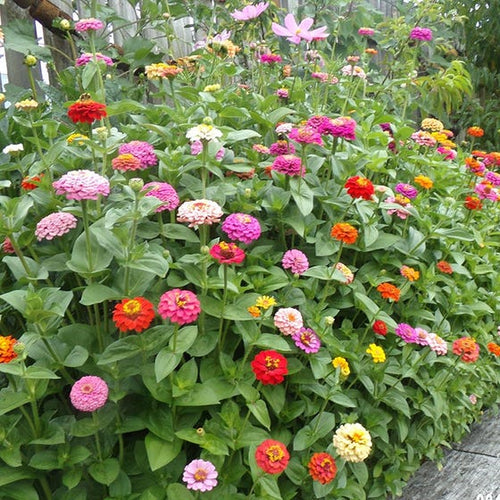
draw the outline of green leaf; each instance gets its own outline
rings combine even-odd
[[[167,494],[168,500],[180,500],[178,499],[187,500],[195,500],[195,497],[191,493],[185,486],[178,483],[169,484],[167,488]],[[151,500],[157,500],[152,498]],[[151,499],[146,499],[149,500]]]
[[[312,266],[306,271],[301,276],[316,278],[322,280],[329,281],[334,280],[339,282],[344,283],[346,280],[345,276],[337,269],[332,269],[332,266]]]
[[[63,484],[70,490],[76,487],[80,482],[82,475],[82,468],[74,468],[64,472],[62,479]]]
[[[87,360],[89,356],[88,350],[81,346],[78,345],[73,348],[63,361],[64,366],[69,367],[79,367],[83,365]]]
[[[246,404],[250,411],[261,424],[269,430],[270,430],[271,421],[267,407],[265,402],[261,398],[253,403]]]
[[[474,241],[474,236],[470,230],[466,230],[458,228],[451,228],[447,229],[437,229],[433,232],[433,236],[444,237],[458,240],[463,241]]]
[[[1,260],[7,265],[14,276],[17,280],[24,278],[35,280],[42,280],[48,278],[48,271],[42,266],[32,259],[28,257],[24,257],[24,262],[27,266],[29,270],[29,274],[19,257],[10,256],[6,256]]]
[[[29,402],[29,398],[27,394],[19,392],[12,392],[9,388],[5,388],[0,391],[0,415],[3,415]],[[2,484],[0,478],[0,485]]]
[[[309,187],[306,183],[304,179],[290,178],[290,190],[293,198],[301,214],[305,217],[311,213],[313,209],[314,203],[314,197],[313,193]]]
[[[2,497],[6,499],[13,500],[39,500],[39,496],[37,490],[30,483],[18,483],[11,485],[2,487]]]
[[[405,394],[395,388],[391,388],[382,396],[381,400],[390,407],[402,413],[407,417],[410,418],[411,414],[409,406],[406,400]]]
[[[88,254],[87,250],[85,234],[83,233],[77,238],[74,244],[71,258],[66,264],[70,270],[83,275],[89,275],[107,270],[113,258],[113,254],[100,245],[94,231],[93,231],[91,226],[90,231],[90,251]]]
[[[368,296],[361,292],[355,292],[354,294],[356,307],[362,310],[367,316],[370,320],[373,319],[380,309],[378,305],[369,298]]]
[[[290,346],[286,339],[278,334],[261,334],[252,345],[256,346],[263,349],[272,349],[283,352],[293,352],[295,351],[294,347]]]
[[[29,465],[35,469],[46,470],[59,469],[62,467],[60,466],[56,450],[46,450],[34,454],[31,458]]]
[[[155,359],[154,369],[157,383],[161,382],[165,378],[175,369],[180,362],[182,358],[183,353],[174,353],[168,348],[163,348],[157,355]]]
[[[225,141],[227,144],[231,144],[237,142],[252,138],[261,137],[261,134],[253,130],[248,129],[239,130],[233,131],[228,133]]]
[[[194,385],[187,393],[175,398],[176,406],[202,406],[219,404],[221,400],[229,398],[233,396],[238,392],[234,386],[228,383],[228,381],[224,378],[212,378],[203,383]]]
[[[148,459],[151,470],[153,471],[157,470],[166,465],[176,458],[180,451],[182,446],[182,441],[174,437],[170,440],[166,441],[151,433],[148,433],[145,438],[145,445]]]
[[[29,379],[59,379],[60,377],[52,371],[46,368],[39,366],[32,365],[27,368],[25,373],[24,378]]]
[[[330,397],[331,401],[343,407],[351,408],[355,408],[359,405],[358,404],[345,394],[340,392],[339,392]]]
[[[178,224],[169,223],[163,225],[162,235],[168,238],[176,240],[181,240],[194,243],[199,243],[199,239],[195,232],[191,229],[185,226]]]
[[[314,444],[315,442],[334,430],[335,422],[335,417],[334,413],[324,412],[317,416],[307,425],[299,430],[296,435],[293,444],[293,450],[300,451],[306,449]]]
[[[88,469],[88,470],[93,479],[99,483],[104,484],[108,486],[116,479],[120,471],[120,466],[118,460],[114,458],[108,458],[101,462],[92,463]]]
[[[121,294],[115,290],[111,288],[101,284],[97,283],[90,283],[84,290],[80,299],[80,303],[85,306],[102,303],[107,300],[118,300],[123,298],[123,294]]]
[[[36,473],[28,469],[22,468],[21,467],[17,468],[6,467],[0,466],[0,487],[26,479],[36,477]],[[3,488],[1,492],[4,492]]]

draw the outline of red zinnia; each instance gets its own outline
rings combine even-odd
[[[474,196],[466,196],[465,203],[464,201],[464,206],[470,210],[481,210],[483,206],[482,207],[482,202],[478,197]]]
[[[331,236],[336,239],[346,244],[354,244],[358,236],[358,232],[357,229],[348,223],[338,223],[333,226],[331,232]]]
[[[122,332],[129,330],[140,332],[148,328],[152,321],[155,315],[152,303],[142,297],[137,297],[133,299],[123,299],[120,303],[115,306],[113,313],[113,320],[117,328]]]
[[[451,266],[448,262],[441,260],[443,261],[439,261],[436,265],[437,269],[443,273],[450,274],[454,273],[453,272],[453,270]]]
[[[285,470],[288,464],[290,457],[289,453],[285,445],[277,440],[267,439],[258,446],[255,453],[256,464],[265,472],[271,474],[278,474]]]
[[[106,105],[102,103],[99,103],[85,96],[84,96],[68,107],[68,117],[75,123],[81,122],[82,123],[92,123],[96,120],[98,120],[107,116]]]
[[[36,189],[39,185],[44,174],[42,172],[42,174],[29,177],[24,177],[21,182],[21,187],[26,190],[31,190]]]
[[[358,176],[354,176],[347,180],[344,186],[347,190],[347,193],[353,198],[362,198],[366,200],[371,200],[372,196],[375,192],[374,187],[372,183],[369,179],[362,177]]]
[[[287,375],[288,371],[287,366],[287,360],[285,357],[273,350],[266,350],[257,354],[251,363],[252,369],[257,379],[265,385],[276,385],[284,381],[284,375]]]
[[[480,349],[474,338],[468,337],[462,337],[455,340],[452,347],[453,353],[459,356],[464,362],[471,363],[475,362],[478,358]]]
[[[323,452],[313,454],[308,464],[309,472],[313,480],[319,481],[322,484],[326,484],[330,482],[335,478],[337,471],[336,463],[333,457],[327,453]]]
[[[385,336],[388,332],[388,330],[387,326],[385,322],[381,320],[377,320],[373,323],[372,327],[373,331],[377,334]]]
[[[245,256],[245,252],[241,249],[233,242],[228,243],[224,242],[220,242],[220,243],[213,245],[210,251],[210,255],[215,259],[221,264],[239,264],[244,260]]]
[[[399,300],[400,296],[400,289],[393,285],[389,283],[381,283],[381,284],[377,286],[377,289],[380,293],[383,298],[387,299],[391,299],[395,301],[396,302]]]

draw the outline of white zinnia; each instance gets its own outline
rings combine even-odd
[[[2,152],[5,154],[9,154],[14,155],[25,150],[23,144],[19,143],[20,144],[11,144],[3,148]]]
[[[191,128],[187,131],[186,136],[191,142],[198,141],[210,141],[223,136],[222,132],[218,129],[212,125],[204,123]]]

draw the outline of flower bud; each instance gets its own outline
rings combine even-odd
[[[144,185],[144,183],[143,179],[139,178],[131,178],[128,184],[131,189],[135,192],[140,192],[142,189]]]
[[[201,427],[200,427],[196,429],[196,433],[200,436],[204,436],[205,434],[205,430]]]
[[[62,19],[59,24],[59,29],[66,31],[69,31],[71,27],[71,25],[70,21],[66,19]]]
[[[203,119],[203,123],[207,125],[212,125],[213,123],[213,121],[211,117],[206,117]]]
[[[28,67],[32,67],[36,65],[37,63],[37,59],[34,55],[30,54],[29,54],[25,56],[24,61],[24,65],[25,63]]]
[[[25,351],[26,347],[24,343],[20,342],[16,342],[13,347],[13,350],[18,356],[23,354]]]
[[[162,16],[163,18],[168,20],[171,16],[172,15],[168,12],[166,12],[162,14]]]
[[[325,323],[330,326],[334,324],[334,319],[335,321],[334,317],[330,316],[327,316],[323,319],[325,319]]]
[[[104,142],[108,137],[109,134],[108,131],[107,127],[98,127],[93,130],[99,140]]]
[[[207,255],[209,254],[210,250],[211,249],[207,246],[205,245],[201,247],[201,250],[200,248],[202,254]]]
[[[247,198],[250,198],[252,193],[252,190],[250,188],[246,188],[244,192],[244,196]]]
[[[5,103],[6,98],[5,94],[1,93],[0,94],[0,103],[1,105],[4,101]]]

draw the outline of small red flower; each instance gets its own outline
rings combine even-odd
[[[330,454],[322,452],[324,453],[315,453],[311,458],[308,465],[309,472],[313,480],[319,481],[322,484],[327,484],[333,480],[336,476],[337,470],[336,464],[334,458]]]
[[[387,326],[385,322],[381,320],[376,320],[373,324],[372,328],[375,333],[383,336],[387,335],[388,331],[388,330]]]
[[[21,182],[21,187],[26,190],[33,190],[40,186],[39,185],[44,175],[43,172],[42,174],[29,177],[24,177]]]
[[[133,299],[123,299],[120,303],[115,306],[113,313],[113,320],[117,328],[122,332],[133,330],[137,332],[140,332],[148,328],[154,318],[155,314],[153,304],[142,297],[137,297]]]
[[[344,186],[347,190],[347,193],[353,198],[362,198],[366,200],[371,200],[375,192],[374,187],[372,183],[369,179],[362,177],[358,176],[354,176],[347,180]]]
[[[450,274],[454,273],[453,272],[453,270],[451,266],[448,262],[441,260],[443,261],[439,261],[436,265],[437,269],[443,273]]]
[[[285,470],[288,464],[290,457],[288,450],[284,444],[275,440],[269,439],[262,442],[257,448],[255,454],[256,464],[265,472],[271,474],[278,474]]]
[[[392,299],[395,303],[399,300],[400,296],[400,289],[393,285],[389,283],[381,283],[381,284],[377,286],[377,290],[381,293],[382,298],[388,299]]]
[[[232,242],[228,243],[224,242],[220,242],[220,243],[213,245],[210,251],[210,255],[215,259],[221,264],[238,264],[242,262],[245,258],[245,252],[234,243]]]
[[[482,202],[478,197],[474,196],[467,196],[465,200],[464,205],[467,209],[472,210],[481,210],[483,207]]]
[[[75,123],[92,123],[96,120],[98,120],[107,116],[106,105],[92,100],[86,96],[82,96],[76,102],[69,106],[68,113],[69,118]]]
[[[283,382],[284,376],[288,374],[287,363],[287,359],[276,351],[272,350],[266,350],[257,354],[251,363],[252,369],[257,379],[265,385],[275,385]]]

